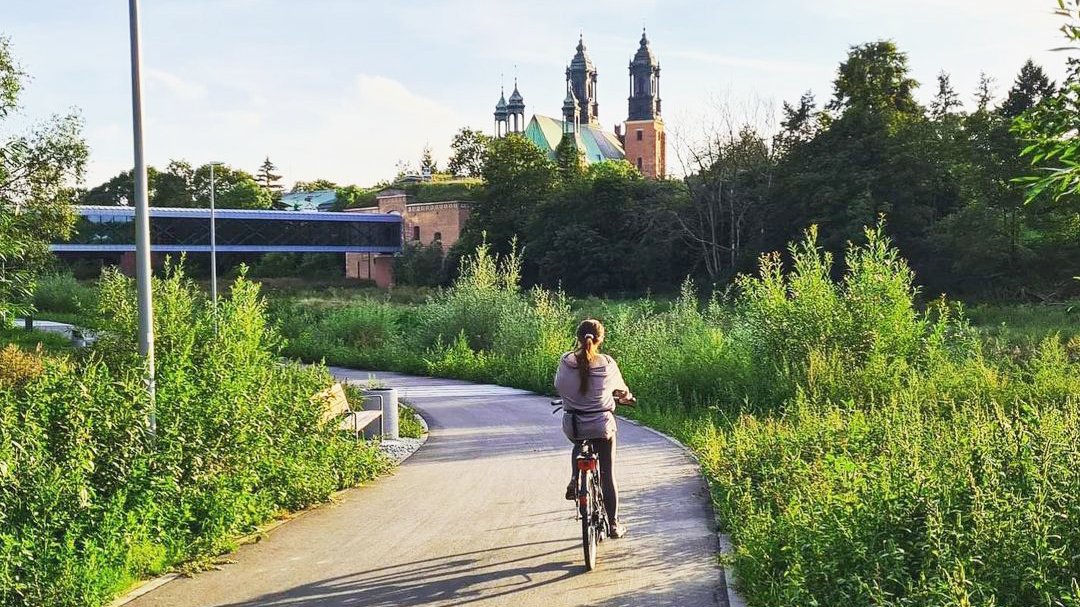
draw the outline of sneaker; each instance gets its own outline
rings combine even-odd
[[[609,526],[609,537],[613,539],[618,539],[626,535],[627,531],[626,526],[617,522]]]
[[[566,488],[565,499],[571,501],[576,500],[576,484],[572,479]]]

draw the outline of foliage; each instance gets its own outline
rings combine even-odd
[[[943,301],[920,310],[911,271],[879,226],[866,230],[861,243],[848,245],[839,280],[830,253],[820,247],[813,229],[786,256],[766,255],[756,275],[740,277],[735,292],[702,303],[689,281],[669,307],[650,300],[618,304],[589,303],[582,315],[600,315],[608,328],[605,348],[614,355],[640,402],[633,415],[680,438],[695,451],[710,482],[715,507],[734,544],[733,562],[743,595],[754,605],[1067,605],[1078,600],[1080,536],[1074,523],[1080,486],[1080,341],[1051,336],[1023,354],[1008,355],[981,341],[956,307]],[[477,252],[453,290],[417,307],[403,308],[376,301],[354,302],[315,322],[313,330],[333,339],[332,320],[357,310],[386,317],[379,342],[336,350],[308,341],[306,347],[339,363],[365,352],[365,368],[417,368],[429,374],[500,383],[549,393],[558,354],[571,346],[575,316],[560,293],[515,288],[517,261],[494,259],[486,247]],[[301,325],[286,325],[287,336]]]
[[[272,252],[261,255],[251,269],[252,276],[262,278],[287,277],[301,276],[311,279],[325,279],[343,276],[344,272],[343,254],[327,253],[284,253]]]
[[[14,344],[10,344],[0,350],[0,390],[21,388],[27,383],[37,379],[43,374],[44,370],[40,344],[35,351],[25,351]]]
[[[74,220],[70,205],[75,193],[70,184],[82,177],[87,155],[87,147],[81,136],[82,120],[77,114],[56,116],[44,123],[33,126],[28,134],[18,134],[4,129],[9,113],[18,107],[19,95],[27,75],[19,69],[7,38],[0,37],[0,326],[8,325],[15,316],[30,313],[35,276],[51,259],[49,243],[67,238]]]
[[[387,467],[373,446],[355,443],[322,420],[321,405],[309,398],[332,381],[324,368],[279,364],[279,337],[268,325],[257,285],[240,277],[213,314],[204,294],[174,267],[164,279],[155,279],[157,362],[156,440],[146,434],[149,407],[142,384],[142,368],[136,356],[136,307],[133,282],[113,272],[100,282],[100,342],[79,358],[41,356],[41,373],[31,373],[14,386],[0,385],[0,603],[7,605],[101,605],[140,576],[157,574],[181,561],[216,554],[231,547],[237,534],[248,532],[275,514],[326,499],[333,490],[354,485]]]
[[[209,163],[196,168],[184,160],[171,160],[163,172],[151,167],[147,168],[149,202],[150,206],[185,208],[208,208],[210,204],[211,181]],[[261,187],[250,173],[224,165],[215,165],[214,170],[214,201],[217,208],[268,209],[271,205],[272,199],[271,192]],[[80,198],[80,204],[93,205],[131,205],[134,201],[134,179],[132,170],[126,170],[102,184],[88,190]]]
[[[37,311],[42,312],[58,313],[76,315],[93,312],[96,308],[96,293],[94,289],[77,281],[72,274],[65,273],[43,275],[38,278],[34,296],[34,306]]]
[[[626,292],[640,292],[650,288],[673,289],[681,278],[676,276],[685,257],[673,236],[669,214],[676,212],[678,203],[684,200],[685,190],[676,182],[645,181],[633,166],[623,160],[592,163],[571,181],[562,183],[559,191],[536,208],[525,237],[526,277],[547,285],[558,285],[575,294]]]
[[[471,212],[459,242],[461,251],[471,251],[487,238],[496,253],[504,255],[509,253],[511,240],[525,233],[528,222],[537,206],[553,192],[557,181],[556,169],[543,152],[520,133],[492,140],[486,151],[483,171],[484,191],[471,206]]]
[[[394,276],[396,284],[415,286],[437,286],[443,284],[445,276],[443,247],[441,242],[435,241],[428,245],[418,243],[406,242],[403,247],[401,254],[394,258]]]
[[[456,176],[474,178],[478,178],[482,175],[484,157],[492,139],[481,131],[465,128],[459,130],[454,136],[450,144],[451,154],[447,167],[448,172]]]
[[[419,164],[422,173],[429,175],[431,175],[438,172],[437,162],[434,160],[432,151],[429,145],[425,145],[423,149]]]
[[[283,188],[279,182],[282,175],[276,174],[277,168],[267,156],[256,173],[255,180],[257,184],[270,198],[272,208],[280,208]]]
[[[421,421],[418,413],[413,409],[405,405],[399,405],[399,436],[406,438],[422,438],[426,431]]]

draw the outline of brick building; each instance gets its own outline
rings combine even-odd
[[[405,191],[390,189],[377,194],[377,206],[346,210],[346,212],[395,214],[402,216],[403,242],[428,246],[439,242],[445,252],[460,238],[461,232],[469,215],[469,203],[461,201],[446,201],[419,203],[409,203]],[[367,253],[345,253],[346,273],[347,278],[372,280],[380,287],[393,287],[393,256]]]

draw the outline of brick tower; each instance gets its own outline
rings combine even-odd
[[[630,83],[629,109],[623,139],[626,160],[635,165],[644,176],[653,179],[665,178],[666,172],[666,137],[661,116],[661,103],[659,91],[660,66],[649,47],[649,43],[643,27],[639,48],[629,65]]]

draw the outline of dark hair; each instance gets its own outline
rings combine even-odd
[[[599,320],[592,319],[585,319],[577,326],[576,335],[578,346],[574,353],[577,361],[580,380],[579,390],[583,395],[587,390],[591,364],[597,355],[600,343],[604,340],[605,329]]]

